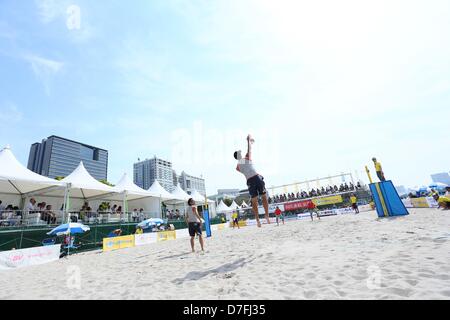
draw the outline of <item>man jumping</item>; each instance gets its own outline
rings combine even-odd
[[[258,196],[262,195],[263,204],[265,211],[265,215],[268,224],[270,224],[269,213],[269,208],[267,196],[267,192],[265,186],[264,178],[258,174],[253,165],[251,149],[251,146],[254,141],[250,135],[248,135],[247,138],[248,149],[245,158],[242,157],[242,152],[239,150],[234,153],[234,158],[239,161],[236,169],[246,177],[248,189],[251,197],[253,211],[255,215],[256,222],[258,227],[262,227],[259,219],[258,204]]]

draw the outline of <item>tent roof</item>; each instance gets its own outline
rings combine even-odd
[[[177,186],[171,194],[172,194],[173,199],[179,200],[183,200],[186,201],[190,199],[192,197],[184,191],[180,186],[181,185],[177,185]]]
[[[155,197],[160,198],[164,201],[165,200],[169,200],[173,199],[173,195],[171,194],[162,187],[158,180],[155,180],[151,187],[147,190],[147,191]]]
[[[216,212],[221,213],[221,212],[225,212],[232,211],[232,209],[226,205],[223,201],[222,199],[216,209]]]
[[[250,206],[244,201],[243,201],[241,205],[242,208],[246,208]]]
[[[131,180],[129,176],[125,173],[119,181],[115,187],[121,193],[117,193],[109,195],[106,200],[117,201],[121,201],[124,197],[124,193],[128,194],[127,195],[127,200],[130,201],[144,198],[149,197],[153,197],[154,195],[138,186]]]
[[[231,208],[232,210],[240,208],[234,200],[230,206],[230,210]]]
[[[198,192],[199,191],[195,190],[191,193],[190,197],[194,199],[197,203],[204,203],[206,197]],[[208,199],[207,198],[208,203],[215,203],[215,201]]]
[[[13,194],[24,194],[46,189],[53,186],[64,187],[65,183],[42,176],[28,169],[18,161],[12,152],[9,145],[0,151],[0,193]]]
[[[90,175],[83,165],[83,162],[80,162],[79,166],[68,176],[61,181],[62,182],[67,183],[71,185],[70,192],[70,198],[84,198],[86,199],[103,196],[116,193],[122,193],[122,190],[115,187],[111,187],[104,184],[98,181]],[[51,192],[47,195],[52,195],[61,196],[61,193]]]

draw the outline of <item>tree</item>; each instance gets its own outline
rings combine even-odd
[[[61,176],[57,176],[56,178],[55,176],[55,180],[60,181],[64,179],[66,177]]]
[[[233,201],[230,199],[227,198],[223,199],[223,201],[227,206],[231,206],[231,205]]]
[[[102,179],[98,181],[100,182],[111,187],[114,187],[114,185],[107,181],[108,180]]]

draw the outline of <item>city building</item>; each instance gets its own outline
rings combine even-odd
[[[204,195],[206,194],[205,181],[202,177],[196,177],[188,174],[183,171],[179,177],[178,175],[178,181],[181,188],[189,194],[190,194],[195,190],[199,192],[200,194]]]
[[[155,156],[155,157],[151,159],[147,159],[134,164],[133,173],[134,183],[145,190],[149,189],[156,179],[167,191],[171,192],[175,189],[174,180],[174,175],[171,162],[160,159]]]
[[[449,173],[445,172],[441,173],[432,174],[431,177],[433,182],[436,183],[443,183],[449,185],[450,185],[450,177]]]
[[[28,169],[44,176],[52,178],[61,177],[65,177],[72,173],[78,166],[81,160],[84,166],[91,175],[98,180],[107,180],[108,162],[108,151],[103,149],[74,141],[53,135],[44,140],[40,143],[35,143],[31,145],[28,162]]]

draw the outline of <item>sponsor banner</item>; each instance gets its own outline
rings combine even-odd
[[[438,208],[439,206],[437,201],[432,197],[428,197],[426,198],[428,203],[428,204],[430,208]]]
[[[406,198],[408,199],[402,199],[402,201],[406,208],[413,208],[413,204],[410,198]]]
[[[143,234],[136,234],[135,237],[135,246],[140,246],[150,244],[158,242],[157,241],[156,233],[145,233]]]
[[[285,205],[283,204],[272,203],[274,204],[269,204],[269,213],[274,213],[277,207],[279,207],[281,211],[285,211]],[[258,209],[260,213],[266,212],[263,206],[259,206]],[[251,209],[251,207],[247,208],[247,211],[250,211]]]
[[[354,213],[354,210],[352,208],[348,207],[345,208],[333,209],[335,213],[339,215],[340,214],[349,214]]]
[[[328,197],[320,198],[313,199],[313,203],[317,206],[321,206],[335,204],[342,203],[343,201],[343,199],[341,195],[335,195],[337,196],[332,196]]]
[[[414,208],[429,208],[429,206],[426,198],[412,198],[410,199],[412,203]]]
[[[323,210],[318,212],[318,213],[320,217],[329,216],[337,215],[338,213],[334,210],[336,209],[332,209],[328,210]]]
[[[310,213],[301,213],[303,214],[298,214],[297,217],[297,219],[311,219],[311,217]]]
[[[223,230],[229,227],[229,225],[225,223],[223,224],[219,224],[215,226],[217,226],[217,230]]]
[[[45,264],[46,263],[59,260],[60,255],[61,245],[51,245],[49,246],[45,246],[25,249],[0,252],[0,270],[7,270],[25,267],[35,265]]]
[[[104,238],[103,241],[103,251],[109,251],[126,248],[134,247],[134,239],[135,239],[134,235],[127,235],[129,236],[125,236],[110,238]]]
[[[303,200],[305,201],[300,201],[288,203],[284,204],[284,211],[291,211],[299,209],[313,208],[314,204],[311,200]]]
[[[244,227],[249,225],[248,222],[249,220],[243,221],[245,220],[239,220],[238,223],[240,227]],[[233,221],[230,221],[229,226],[230,227],[234,226],[233,225]]]
[[[159,242],[171,240],[175,240],[176,238],[176,231],[162,231],[157,233],[157,241]]]
[[[252,219],[254,220],[246,220],[246,225],[249,226],[255,226],[257,225],[256,220]],[[260,218],[261,225],[262,224],[267,224],[267,222],[266,218]],[[269,218],[270,222],[272,223],[276,223],[276,219],[274,218]]]

